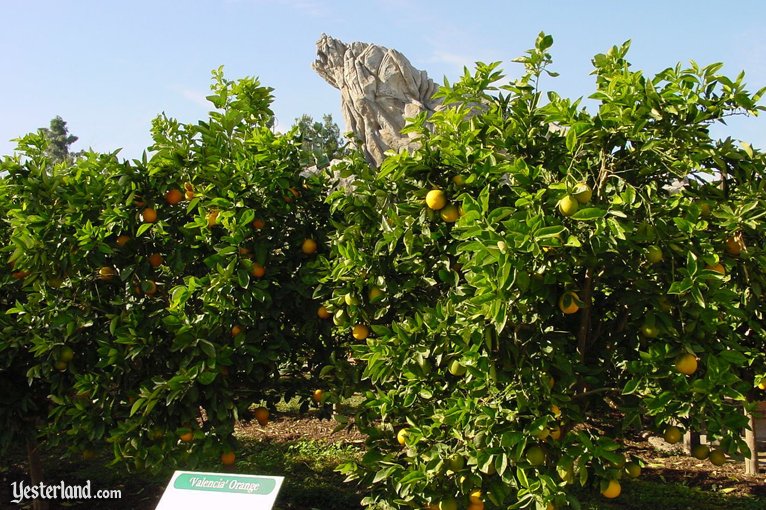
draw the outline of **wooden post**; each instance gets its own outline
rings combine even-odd
[[[684,438],[684,447],[687,454],[691,454],[693,448],[700,445],[700,436],[699,432],[690,430],[685,433]]]
[[[758,411],[751,412],[745,411],[747,418],[748,416],[749,428],[745,432],[745,441],[751,453],[750,457],[745,459],[745,474],[758,474],[759,472],[758,452],[756,432],[756,426],[755,413]]]
[[[36,431],[34,431],[27,437],[27,452],[29,472],[30,478],[32,485],[39,485],[39,483],[43,481],[43,468],[38,445],[35,435]],[[32,504],[32,510],[48,510],[49,506],[48,501],[44,499],[35,499]]]

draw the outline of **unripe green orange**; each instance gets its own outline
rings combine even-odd
[[[577,212],[579,208],[579,202],[573,196],[567,195],[559,201],[558,207],[560,212],[563,216],[567,217],[571,216]]]
[[[581,182],[576,185],[574,190],[573,197],[581,204],[586,204],[591,201],[592,195],[592,189],[586,182]]]

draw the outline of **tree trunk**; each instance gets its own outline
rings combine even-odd
[[[749,428],[745,430],[745,441],[751,453],[750,458],[745,458],[745,474],[759,474],[758,452],[756,432],[756,426],[755,413],[758,411],[749,412],[746,410],[745,412],[748,418]]]
[[[38,444],[35,435],[30,435],[27,439],[27,451],[29,474],[32,485],[38,485],[45,480],[43,480],[43,467]],[[43,499],[37,499],[33,501],[32,508],[34,510],[49,510],[49,505],[47,501]]]

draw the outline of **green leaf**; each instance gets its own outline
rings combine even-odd
[[[571,128],[567,130],[566,137],[565,141],[567,150],[570,154],[573,153],[576,146],[577,140],[576,130]]]
[[[587,208],[578,210],[575,214],[571,216],[572,219],[584,221],[588,221],[597,219],[602,218],[606,215],[606,211],[602,209],[598,208]]]
[[[541,228],[534,232],[534,238],[538,240],[541,239],[557,237],[567,229],[562,225],[555,225]]]
[[[638,388],[640,381],[636,379],[630,379],[625,385],[622,392],[623,395],[629,395],[634,393]]]
[[[208,371],[204,371],[197,377],[197,381],[198,381],[203,385],[208,385],[212,383],[216,379],[217,375],[215,372]]]
[[[251,209],[245,209],[241,214],[239,219],[239,223],[242,225],[248,225],[254,220],[255,216],[255,211]]]
[[[209,358],[214,359],[216,356],[216,351],[215,347],[212,343],[208,341],[203,339],[199,339],[198,344],[197,344],[201,351]]]
[[[151,229],[154,224],[152,223],[142,223],[137,230],[137,232],[136,236],[139,237],[144,233],[150,229]]]

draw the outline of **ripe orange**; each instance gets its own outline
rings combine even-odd
[[[726,239],[725,248],[726,253],[734,257],[738,256],[746,249],[743,237],[741,233],[738,233]]]
[[[209,228],[213,228],[218,222],[219,211],[216,209],[211,209],[207,214],[206,216],[207,222]]]
[[[467,510],[484,510],[485,506],[482,500],[478,502],[472,502],[468,504]]]
[[[267,425],[269,418],[269,410],[262,406],[255,409],[254,415],[259,424],[263,426]]]
[[[175,205],[179,203],[183,198],[182,193],[177,189],[174,188],[167,191],[165,195],[165,201],[170,205]]]
[[[106,281],[112,280],[117,273],[114,268],[106,266],[99,268],[98,275],[99,279]]]
[[[179,435],[179,439],[183,442],[192,442],[194,438],[194,433],[191,431],[189,431]]]
[[[317,314],[319,318],[324,319],[328,319],[331,317],[331,313],[328,310],[324,305],[321,305],[317,310]]]
[[[398,431],[397,436],[397,441],[401,446],[405,446],[406,444],[406,439],[408,435],[408,434],[407,430],[403,428]]]
[[[562,432],[562,431],[559,425],[554,425],[554,427],[550,429],[550,436],[552,440],[557,441],[561,438]]]
[[[29,275],[29,272],[25,271],[21,270],[23,271],[16,271],[12,273],[12,277],[17,280],[23,280],[25,277]]]
[[[226,466],[229,466],[234,465],[236,458],[236,454],[232,451],[229,451],[222,453],[220,457],[221,463]]]
[[[558,405],[554,404],[551,404],[550,409],[550,410],[554,417],[559,418],[562,414],[561,410]]]
[[[252,266],[251,273],[254,277],[259,278],[260,278],[264,277],[266,270],[264,266],[256,262]]]
[[[362,324],[356,324],[352,329],[352,336],[357,340],[365,340],[369,335],[369,329],[366,325]]]
[[[620,483],[616,480],[610,480],[607,486],[601,493],[604,497],[608,499],[612,499],[616,498],[620,495],[621,491],[621,487]]]
[[[258,229],[263,229],[265,226],[265,222],[266,221],[261,218],[257,218],[253,220],[251,224],[253,228]]]
[[[561,295],[558,301],[558,306],[561,311],[565,314],[572,314],[577,312],[580,308],[577,303],[578,295],[573,291],[567,291]]]
[[[154,208],[146,207],[141,214],[143,223],[153,223],[157,221],[157,213]]]
[[[723,277],[725,274],[725,270],[724,266],[720,263],[716,263],[718,264],[710,265],[706,266],[706,269],[709,270],[714,271],[722,275]]]
[[[475,489],[470,492],[469,497],[469,502],[473,504],[474,503],[483,503],[483,496],[481,490],[477,489]]]
[[[242,327],[238,325],[234,325],[231,329],[230,333],[232,337],[236,337],[238,335],[243,331]]]
[[[116,245],[119,247],[124,247],[130,240],[130,236],[126,235],[122,235],[118,236],[116,240]]]
[[[292,187],[291,187],[287,190],[291,193],[289,194],[285,194],[283,197],[284,202],[289,204],[293,202],[294,198],[298,198],[302,195],[301,194],[296,188]]]
[[[697,359],[695,355],[690,353],[685,353],[678,357],[675,364],[676,369],[681,373],[685,375],[691,375],[697,370],[698,364]]]
[[[154,296],[157,292],[158,288],[156,283],[153,281],[148,281],[148,289],[145,291],[146,295],[150,296]]]
[[[440,210],[446,206],[447,200],[446,196],[444,192],[438,189],[435,189],[428,192],[426,196],[426,204],[430,209],[435,210]]]
[[[766,390],[766,378],[764,378],[757,384],[757,388],[761,390]]]
[[[383,298],[384,293],[383,292],[380,288],[377,287],[373,287],[369,290],[368,295],[368,299],[370,303],[375,303],[379,301]]]
[[[156,268],[162,265],[164,261],[164,259],[161,254],[157,253],[154,253],[149,256],[148,260],[152,268]]]
[[[316,389],[312,394],[312,400],[317,403],[321,403],[322,399],[324,395],[324,391],[321,389]]]
[[[317,244],[315,240],[309,238],[304,240],[302,244],[301,249],[304,254],[309,255],[314,254],[317,250]]]

